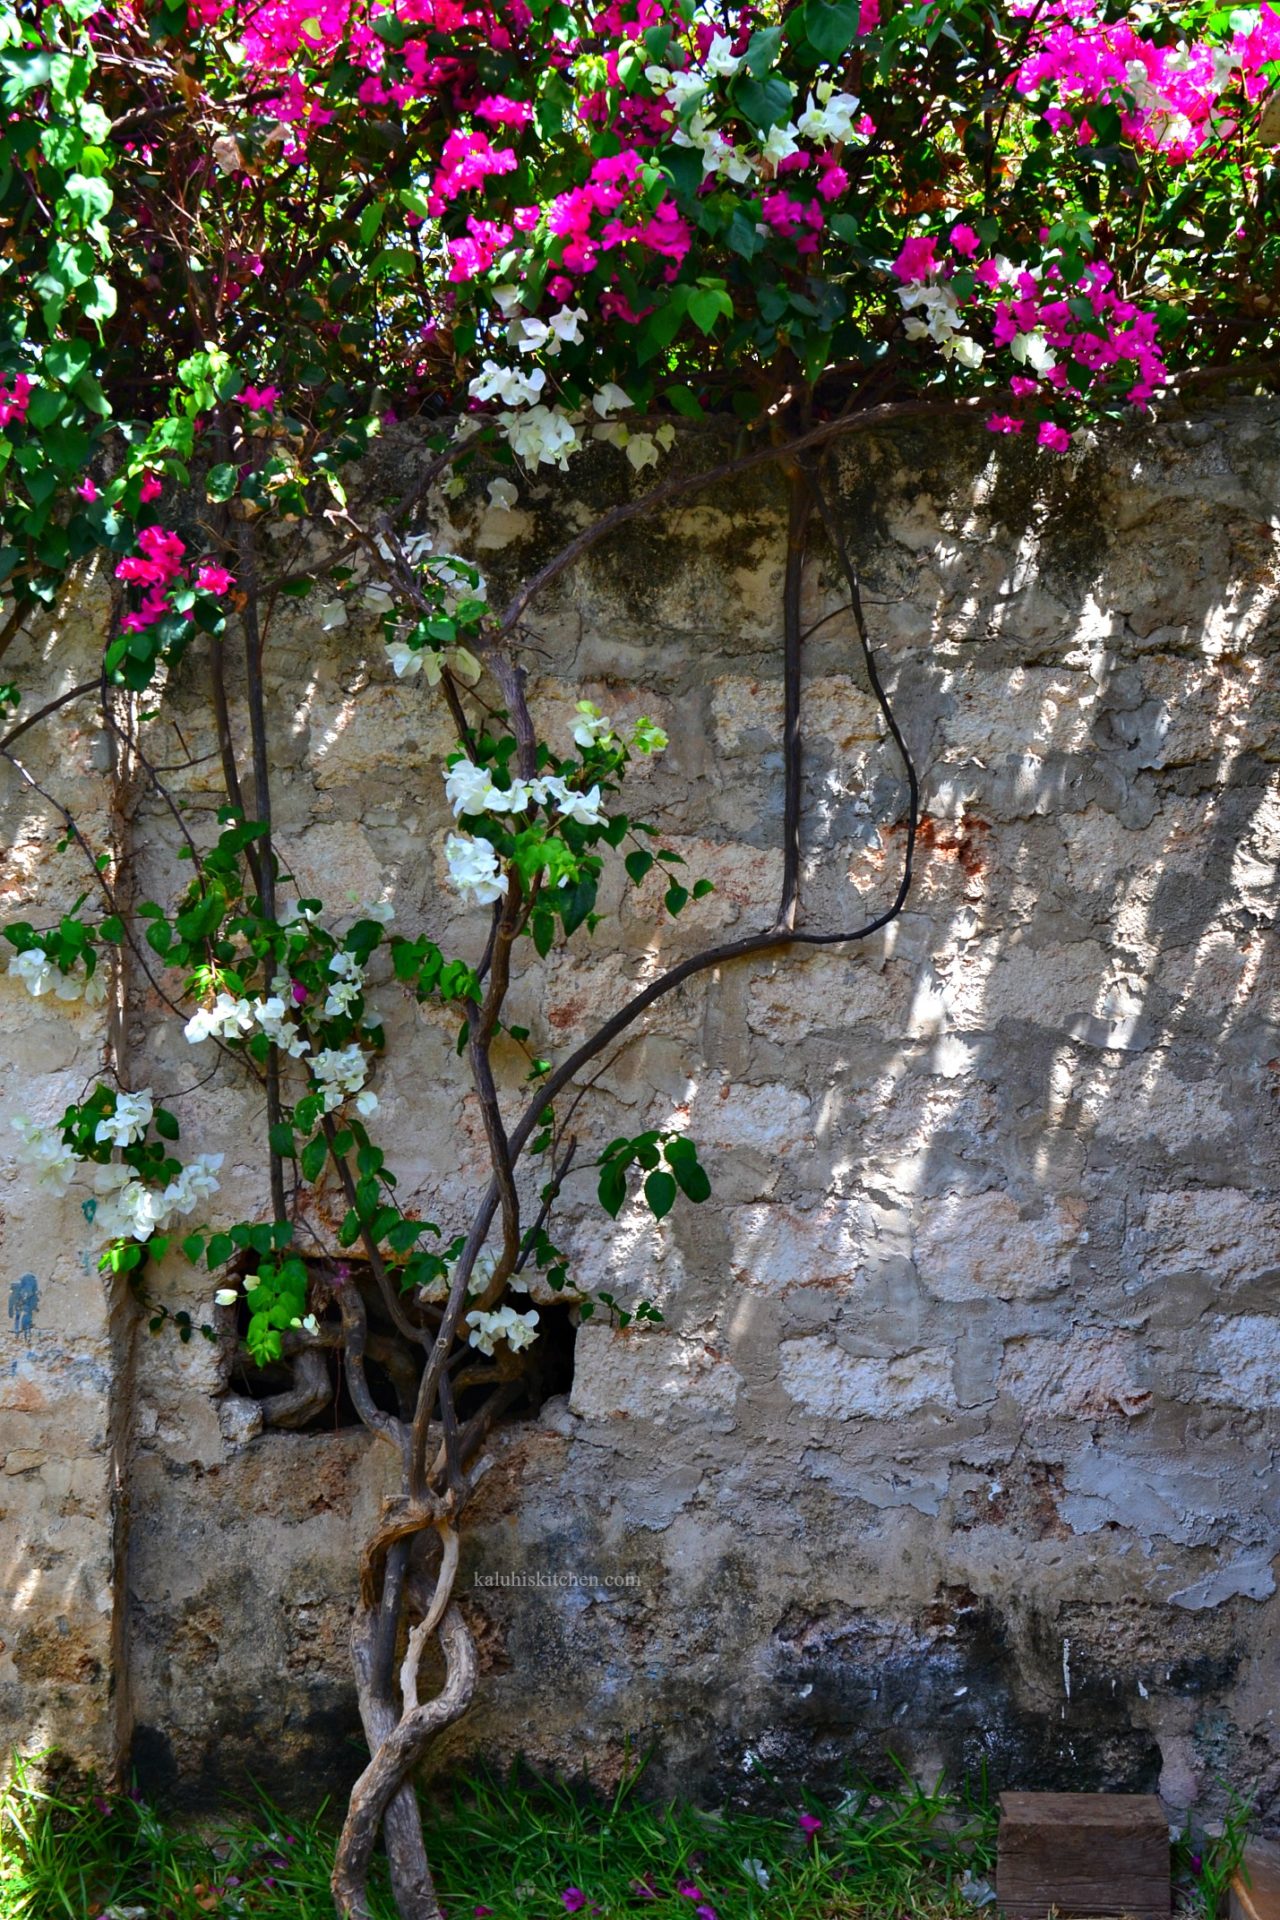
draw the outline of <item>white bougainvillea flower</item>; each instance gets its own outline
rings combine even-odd
[[[500,869],[496,854],[489,842],[452,834],[446,839],[445,854],[451,878],[459,893],[465,898],[469,895],[478,905],[491,904],[509,891],[509,876]]]
[[[225,1041],[239,1038],[251,1031],[254,1023],[253,1008],[247,999],[237,997],[225,991],[220,990],[211,1006],[199,1009],[185,1025],[184,1034],[190,1044],[198,1044],[211,1037],[216,1037]]]
[[[430,656],[419,649],[415,649],[403,640],[395,640],[386,643],[385,650],[386,656],[398,679],[415,675],[421,671],[425,660]]]
[[[591,701],[583,700],[576,703],[577,718],[573,724],[572,737],[577,745],[586,748],[598,743],[606,745],[613,739],[612,722]]]
[[[516,504],[519,497],[517,488],[509,481],[503,478],[496,478],[488,483],[487,492],[491,504],[498,509],[512,509]]]
[[[215,1292],[214,1299],[216,1305],[226,1307],[235,1305],[240,1297],[236,1288],[220,1288]]]
[[[567,472],[569,454],[579,449],[578,431],[563,410],[539,404],[520,414],[509,411],[502,412],[497,417],[507,443],[518,457],[535,468],[542,464],[553,465]]]
[[[531,1344],[537,1338],[538,1314],[535,1309],[521,1314],[508,1305],[492,1312],[472,1311],[465,1316],[466,1324],[471,1330],[468,1337],[470,1345],[487,1355],[492,1355],[497,1342],[504,1339],[514,1352]]]
[[[608,382],[592,397],[592,408],[602,419],[606,419],[614,412],[633,405],[631,397],[616,383]]]
[[[446,771],[444,777],[446,796],[452,808],[455,818],[478,815],[488,810],[497,791],[489,770],[476,764],[464,756],[452,764]]]
[[[546,373],[542,368],[536,367],[528,370],[502,367],[491,359],[485,359],[481,373],[469,381],[468,392],[474,398],[482,402],[498,400],[506,407],[533,406],[546,383]],[[520,325],[531,324],[523,321]]]
[[[79,1164],[78,1155],[63,1141],[60,1127],[40,1124],[18,1116],[11,1121],[12,1129],[19,1135],[21,1143],[17,1153],[18,1161],[34,1170],[37,1185],[57,1196],[64,1194],[70,1186]]]
[[[333,1111],[346,1097],[360,1093],[367,1075],[367,1059],[359,1046],[352,1043],[341,1049],[325,1049],[318,1053],[310,1063],[311,1069],[323,1092],[325,1112]]]
[[[95,1141],[99,1143],[110,1141],[113,1145],[124,1147],[131,1145],[144,1136],[154,1111],[153,1102],[148,1089],[136,1093],[120,1092],[116,1095],[115,1111],[99,1120],[95,1129]]]
[[[601,811],[601,789],[597,783],[584,793],[567,788],[555,798],[558,810],[563,816],[583,825],[602,825],[608,817]]]
[[[268,999],[258,998],[251,1003],[251,1011],[258,1026],[276,1046],[293,1058],[301,1058],[310,1051],[310,1042],[289,1017],[289,1004],[277,993],[273,993]]]
[[[1010,351],[1013,358],[1031,369],[1041,376],[1051,371],[1058,365],[1056,356],[1042,333],[1017,333],[1010,343]]]
[[[18,979],[34,997],[40,997],[52,990],[58,978],[58,971],[42,948],[34,947],[10,956],[7,972]]]

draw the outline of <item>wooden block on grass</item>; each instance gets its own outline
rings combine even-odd
[[[1170,1843],[1167,1817],[1155,1796],[1097,1794],[1009,1792],[1001,1795],[996,1879],[999,1907],[1008,1920],[1046,1920],[1052,1911],[1065,1916],[1131,1916],[1131,1920],[1169,1920],[1171,1909]]]
[[[1245,1849],[1243,1868],[1233,1879],[1230,1891],[1229,1920],[1280,1920],[1280,1846],[1273,1842],[1251,1842]]]

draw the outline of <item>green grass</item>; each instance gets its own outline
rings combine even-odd
[[[426,1809],[428,1846],[449,1920],[564,1920],[576,1911],[583,1920],[957,1920],[995,1914],[981,1899],[994,1863],[995,1811],[986,1800],[902,1781],[893,1791],[854,1790],[832,1809],[802,1795],[784,1814],[702,1813],[686,1804],[656,1805],[641,1798],[634,1775],[613,1795],[515,1777],[470,1779]],[[215,1830],[173,1824],[131,1796],[59,1791],[46,1770],[19,1762],[0,1806],[0,1920],[332,1920],[328,1883],[335,1841],[332,1809],[300,1822],[259,1801],[227,1817]],[[1244,1840],[1240,1803],[1220,1842],[1185,1839],[1175,1854],[1189,1873],[1183,1908],[1208,1915]],[[374,1900],[380,1920],[395,1920],[383,1881]],[[802,1816],[822,1821],[816,1835],[802,1830]]]

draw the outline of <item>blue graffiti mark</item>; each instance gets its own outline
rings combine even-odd
[[[35,1274],[26,1273],[12,1283],[9,1295],[8,1310],[15,1336],[29,1342],[40,1302],[40,1289]]]

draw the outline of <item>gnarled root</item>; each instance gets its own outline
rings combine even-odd
[[[449,1603],[437,1628],[447,1670],[443,1688],[433,1699],[420,1706],[407,1702],[401,1716],[375,1741],[378,1729],[387,1722],[376,1709],[365,1720],[373,1756],[353,1789],[338,1847],[332,1883],[337,1910],[344,1920],[373,1920],[367,1893],[368,1873],[379,1829],[384,1824],[398,1900],[406,1920],[439,1920],[439,1911],[426,1860],[410,1777],[434,1737],[461,1716],[473,1697],[477,1679],[475,1644],[456,1604]],[[396,1858],[402,1839],[407,1847],[403,1862]],[[410,1884],[402,1882],[401,1867]],[[405,1905],[406,1896],[417,1902]]]

